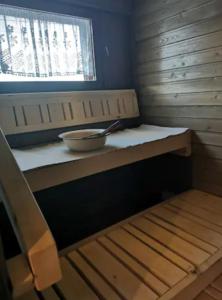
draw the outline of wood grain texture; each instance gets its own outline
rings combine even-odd
[[[24,296],[21,300],[56,300],[60,299],[67,300],[81,299],[128,300],[179,300],[202,299],[219,300],[222,292],[222,279],[221,275],[222,261],[222,226],[215,225],[215,214],[209,212],[208,208],[222,217],[222,198],[195,190],[190,190],[166,201],[112,227],[86,240],[80,244],[74,245],[62,254],[61,263],[63,274],[63,279],[52,287],[45,291],[37,294],[32,292]],[[192,213],[187,212],[187,203],[191,206],[197,220],[192,219]],[[184,209],[176,209],[178,213],[173,212],[176,204],[181,203]],[[221,229],[221,234],[217,233],[217,228]]]
[[[10,264],[10,269],[12,273],[17,271],[19,269],[21,273],[21,277],[16,276],[16,273],[13,277],[13,283],[20,285],[22,290],[29,286],[33,279],[36,290],[43,290],[61,279],[61,274],[56,245],[49,228],[30,189],[24,176],[21,172],[17,164],[4,135],[0,129],[0,166],[0,197],[6,209],[18,241],[25,258],[13,260]],[[30,270],[33,275],[30,275]]]
[[[109,121],[119,119],[135,118],[139,116],[139,111],[136,93],[134,90],[110,90],[112,91],[69,92],[47,93],[6,94],[0,94],[0,126],[6,135],[33,132],[79,125]]]
[[[135,1],[135,13],[134,20],[136,47],[135,77],[140,96],[141,106],[144,121],[155,125],[175,127],[188,127],[194,131],[193,138],[193,185],[203,190],[222,195],[222,113],[221,109],[222,99],[222,2],[218,0],[205,1],[197,0],[191,1],[187,0],[183,1],[170,0],[146,1]]]
[[[217,279],[208,286],[204,291],[199,294],[195,300],[221,300],[222,298],[222,275],[220,275]]]

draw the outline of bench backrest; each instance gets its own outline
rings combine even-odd
[[[4,94],[0,95],[0,126],[6,135],[13,134],[39,131],[64,127],[69,127],[93,123],[109,121],[119,119],[135,118],[139,116],[139,109],[136,94],[134,90],[115,90],[111,91],[64,92],[50,93],[13,94]]]
[[[61,274],[57,249],[53,238],[49,228],[27,183],[16,162],[9,146],[1,129],[0,130],[0,198],[4,204],[15,232],[22,251],[26,257],[33,275],[35,286],[38,290],[42,290],[59,281]]]

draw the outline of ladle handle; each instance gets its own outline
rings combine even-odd
[[[110,134],[118,128],[119,128],[121,124],[120,121],[117,121],[114,123],[101,133],[101,135],[106,135]]]

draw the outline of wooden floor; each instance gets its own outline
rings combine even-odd
[[[222,275],[221,275],[212,283],[202,292],[201,292],[195,300],[221,300],[222,298]]]
[[[35,291],[19,299],[21,300],[55,300],[61,299],[71,300],[118,299],[151,300],[158,299],[165,300],[169,299],[188,300],[196,298],[198,300],[222,299],[217,297],[221,296],[222,279],[221,278],[200,294],[206,287],[218,277],[222,270],[222,199],[199,191],[192,190],[150,209],[118,226],[111,229],[78,247],[71,250],[61,258],[61,262],[63,273],[63,278],[61,282],[39,295]]]

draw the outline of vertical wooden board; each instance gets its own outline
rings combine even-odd
[[[184,258],[190,262],[191,262],[196,265],[200,265],[210,257],[210,255],[204,251],[189,243],[182,239],[183,238],[178,237],[165,229],[155,224],[147,219],[140,217],[131,222],[135,226],[140,230],[145,233],[164,244],[165,246]]]
[[[72,111],[73,111],[74,120],[84,120],[86,118],[85,113],[83,107],[83,102],[79,100],[80,101],[73,102],[75,101],[71,102]]]
[[[113,288],[117,289],[120,294],[121,294],[123,298],[136,300],[147,299],[158,299],[158,296],[141,281],[115,258],[96,242],[93,242],[80,248],[81,253],[89,260],[91,264],[93,264],[96,269],[109,281]]]
[[[134,107],[133,106],[133,95],[132,97],[128,98],[130,97],[124,97],[124,102],[127,113],[131,115],[133,111]]]
[[[146,284],[155,292],[159,295],[162,295],[166,293],[169,289],[170,288],[151,273],[151,272],[140,264],[134,259],[125,252],[119,247],[106,237],[100,237],[98,240],[105,248],[121,261],[125,265],[130,269]]]
[[[44,299],[45,300],[60,300],[59,296],[57,295],[53,288],[50,288],[46,290],[41,293]]]
[[[133,96],[132,94],[132,99],[133,97],[132,102],[133,110],[133,114],[138,114],[139,116],[139,109],[138,102],[136,94],[134,94]]]
[[[5,137],[0,129],[0,166],[0,181],[1,183],[0,194],[17,238],[21,248],[29,263],[33,276],[36,289],[43,290],[52,284],[60,280],[61,276],[60,267],[56,245],[46,221],[41,212],[38,205],[24,176],[21,172],[17,164]]]
[[[157,224],[158,224],[164,228],[180,237],[187,241],[192,243],[194,245],[199,247],[199,248],[204,250],[209,253],[214,254],[218,249],[215,247],[190,234],[171,224],[149,213],[145,217]]]
[[[119,116],[118,106],[117,102],[117,98],[115,95],[111,97],[109,97],[108,102],[109,103],[110,113],[111,115],[116,117]]]
[[[82,103],[83,104],[83,108],[86,119],[92,118],[93,116],[92,105],[92,101],[89,99],[84,99]]]
[[[40,108],[41,114],[42,122],[47,124],[48,123],[51,121],[50,118],[48,106],[47,104],[40,104]]]
[[[0,126],[4,132],[12,131],[13,132],[17,125],[16,122],[14,111],[12,106],[2,106],[0,109]]]
[[[70,104],[69,102],[64,102],[63,104],[62,102],[63,112],[64,110],[65,119],[66,121],[70,121],[74,118],[73,117]]]
[[[127,224],[122,227],[126,230],[126,231],[155,251],[160,254],[174,264],[183,270],[188,273],[193,271],[195,270],[195,266],[180,256],[169,249],[161,243],[151,238],[135,227],[129,224]]]
[[[25,120],[22,106],[17,105],[15,106],[14,107],[15,114],[17,126],[25,126],[26,124]]]
[[[116,300],[120,300],[121,298],[120,297],[110,285],[101,277],[99,273],[95,271],[79,253],[75,251],[74,251],[70,253],[69,252],[68,257],[82,273],[96,290],[99,296],[100,294],[103,299]]]
[[[101,97],[100,103],[102,112],[102,114],[104,117],[108,115],[109,115],[109,111],[107,105],[107,101],[105,100]]]
[[[95,100],[94,98],[91,102],[92,111],[93,115],[93,117],[97,117],[99,118],[103,117],[103,110],[101,102],[101,100],[99,101]]]
[[[123,96],[121,98],[121,105],[123,113],[123,114],[127,114],[127,98]]]
[[[111,117],[111,112],[110,108],[109,99],[107,96],[106,98],[103,102],[104,110],[105,114],[107,117]]]
[[[22,254],[7,260],[7,266],[8,274],[13,290],[13,297],[16,298],[24,294],[28,291],[34,289],[34,277],[32,272],[27,261],[27,259],[25,255]]]
[[[118,109],[120,115],[124,115],[125,113],[125,109],[124,104],[126,103],[123,103],[123,97],[121,96],[119,96],[117,101]]]
[[[195,222],[195,221],[186,217],[178,211],[178,213],[175,211],[171,210],[171,207],[166,205],[165,207],[159,207],[157,208],[152,210],[152,214],[180,228],[190,234],[195,236],[198,238],[202,239],[202,240],[211,244],[219,248],[222,247],[222,237],[219,233],[214,231],[211,229],[207,228],[207,227]]]
[[[89,300],[98,300],[98,298],[96,295],[90,288],[87,284],[80,276],[77,272],[70,264],[65,258],[61,258],[61,264],[63,276],[62,280],[56,285],[64,296],[66,300],[80,299]]]
[[[27,125],[32,125],[41,124],[42,122],[40,109],[39,105],[24,105],[24,111],[27,122]]]
[[[150,248],[138,240],[122,229],[119,229],[112,232],[108,235],[110,239],[114,241],[117,244],[125,251],[132,256],[137,260],[145,267],[149,270],[162,281],[166,284],[170,286],[175,285],[179,281],[186,277],[186,272],[183,271],[174,264],[169,261],[160,254],[154,251]]]
[[[62,103],[49,103],[48,105],[51,118],[52,122],[63,122],[65,118],[64,119],[64,115],[62,107]]]

